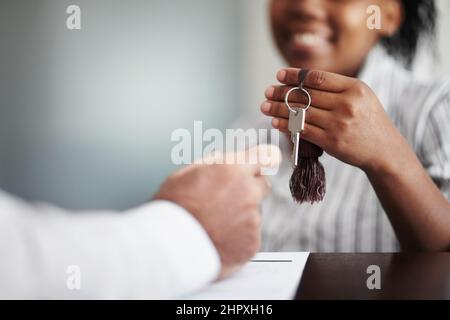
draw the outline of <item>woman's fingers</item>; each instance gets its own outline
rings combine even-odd
[[[304,130],[301,134],[301,139],[303,139],[319,146],[323,148],[323,146],[326,141],[326,131],[321,128],[311,124],[305,122],[305,126]],[[288,126],[288,120],[283,118],[272,118],[272,126],[276,129],[280,130],[282,132],[289,133]]]
[[[289,111],[287,107],[284,103],[275,101],[265,101],[261,106],[261,112],[266,115],[268,116],[286,118],[286,120],[289,116]],[[296,108],[304,108],[304,104],[294,103],[290,103],[291,107]]]
[[[323,129],[327,128],[329,123],[331,123],[330,115],[329,111],[317,108],[314,105],[307,110],[306,115],[305,122],[319,127]],[[261,109],[262,113],[268,116],[287,119],[289,118],[289,111],[285,104],[281,102],[273,101],[266,101],[261,105]],[[303,104],[293,103],[290,105],[295,108],[304,108]]]
[[[328,110],[333,109],[338,102],[340,97],[337,94],[328,92],[311,89],[306,89],[311,96],[311,100],[313,105],[319,108]],[[266,90],[265,95],[268,100],[280,101],[284,103],[287,94],[289,90],[293,88],[292,86],[271,86]],[[289,101],[290,105],[293,103],[300,103],[306,105],[309,101],[307,95],[303,92],[299,90],[295,90],[290,93],[289,97]]]
[[[323,71],[315,70],[311,70],[308,74],[304,82],[304,86],[314,89],[331,92],[339,93],[344,91],[349,88],[355,83],[356,79],[333,73]],[[301,69],[295,68],[288,68],[280,70],[277,74],[277,80],[286,85],[294,86],[298,86],[299,77],[299,73]]]

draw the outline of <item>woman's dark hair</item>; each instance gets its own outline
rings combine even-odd
[[[404,15],[404,20],[402,25],[396,34],[389,38],[382,39],[382,43],[389,53],[398,58],[402,59],[408,67],[412,65],[420,40],[427,38],[434,40],[437,17],[437,12],[435,2],[434,0],[402,0]]]

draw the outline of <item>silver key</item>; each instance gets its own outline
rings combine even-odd
[[[294,145],[293,149],[292,158],[295,168],[298,164],[298,158],[300,139],[300,134],[304,129],[305,121],[306,109],[302,108],[295,108],[295,112],[290,111],[289,114],[288,130],[290,131],[291,135],[291,139]]]
[[[298,164],[298,156],[300,141],[300,132],[295,132],[297,133],[291,133],[291,139],[294,145],[292,153],[292,160],[295,168]]]

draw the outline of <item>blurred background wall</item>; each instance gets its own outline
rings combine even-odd
[[[170,151],[174,144],[170,140],[170,135],[174,129],[182,127],[193,129],[193,120],[203,120],[205,127],[223,128],[236,116],[239,106],[239,41],[240,29],[238,0],[131,0],[81,0],[73,1],[51,0],[0,0],[0,69],[0,124],[2,128],[1,187],[26,199],[50,201],[69,208],[125,208],[148,200],[164,177],[174,168],[170,161]],[[81,7],[83,28],[79,31],[69,31],[66,27],[66,7],[75,3]]]
[[[170,160],[170,151],[174,144],[169,138],[173,130],[180,127],[192,130],[194,120],[203,120],[204,126],[224,129],[243,112],[257,116],[265,87],[273,82],[275,71],[283,65],[272,45],[267,18],[267,0],[76,0],[0,0],[0,188],[30,200],[49,201],[68,208],[77,209],[93,208],[124,209],[146,201],[168,173],[175,169]],[[432,70],[450,75],[450,43],[446,40],[450,25],[450,1],[439,0],[442,16],[439,37],[440,68],[433,70],[425,51],[416,72],[424,76]],[[82,31],[69,31],[66,27],[66,7],[71,4],[80,5],[82,12]]]

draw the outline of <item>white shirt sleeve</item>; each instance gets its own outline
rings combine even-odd
[[[46,205],[32,206],[10,196],[0,192],[0,298],[7,299],[53,298],[60,299],[112,299],[116,298],[151,299],[177,298],[202,287],[217,278],[220,270],[220,260],[215,248],[207,234],[198,222],[189,213],[179,206],[170,202],[158,201],[123,213],[105,212],[89,212],[70,214],[61,209]]]

